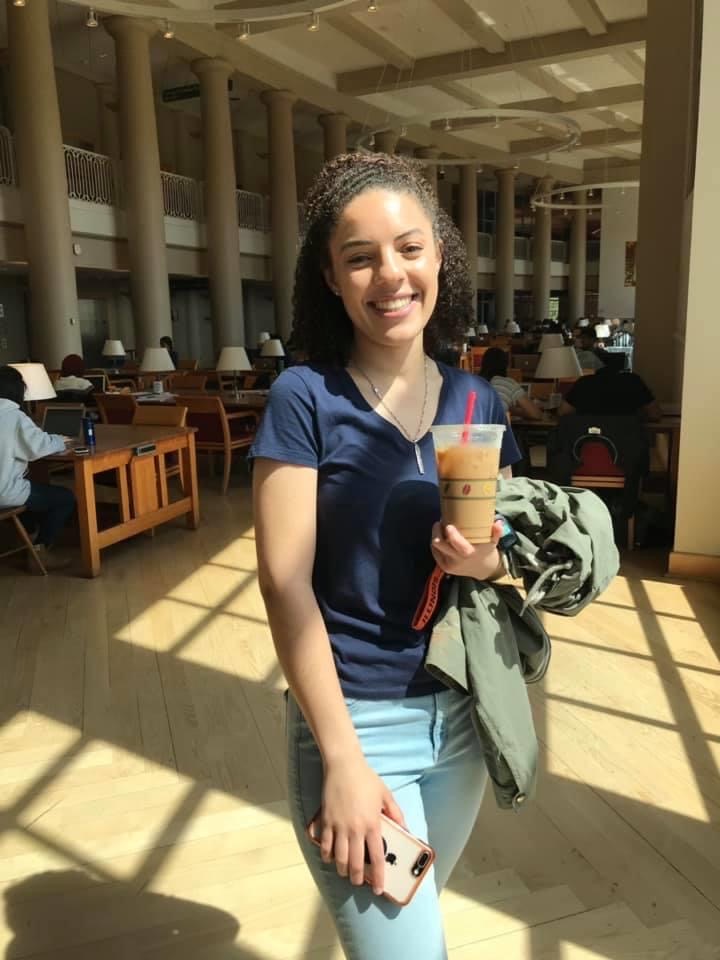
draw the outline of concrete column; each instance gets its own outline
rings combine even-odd
[[[180,110],[176,110],[173,115],[174,170],[177,174],[188,177],[192,176],[192,158],[190,136],[187,126],[187,119],[185,113]]]
[[[227,80],[235,70],[229,63],[217,58],[203,58],[192,63],[192,69],[200,79],[203,134],[205,203],[209,281],[214,339],[216,352],[225,346],[244,345],[245,337],[240,269],[239,233],[235,184],[235,176],[232,133]]]
[[[48,0],[39,0],[20,9],[7,1],[8,42],[18,171],[24,217],[25,242],[29,266],[31,347],[33,355],[50,367],[58,367],[66,354],[82,352],[77,292],[61,129],[48,15]]]
[[[477,201],[477,170],[474,164],[460,166],[459,217],[459,227],[467,252],[471,288],[473,296],[474,312],[476,317],[477,297],[478,255],[478,224]]]
[[[420,159],[437,159],[440,154],[440,150],[434,146],[416,148],[414,152],[415,156]],[[437,195],[437,186],[438,182],[437,173],[438,168],[436,164],[430,164],[423,169],[423,175],[433,188]]]
[[[533,248],[533,279],[534,319],[536,324],[541,324],[548,315],[551,286],[551,212],[548,208],[536,207],[534,215]],[[539,182],[539,192],[544,193],[550,190],[553,184],[553,178],[546,177]]]
[[[568,286],[568,317],[570,328],[574,327],[577,322],[585,313],[586,289],[587,237],[587,209],[578,209],[573,212],[570,237],[570,256]],[[579,203],[585,203],[587,199],[587,192],[570,195]]]
[[[99,152],[108,156],[115,160],[119,159],[119,144],[117,122],[117,104],[114,90],[110,84],[101,83],[96,86],[97,106],[97,126],[99,138],[97,148]]]
[[[284,339],[290,335],[292,325],[292,299],[299,233],[298,226],[297,195],[293,132],[292,108],[297,98],[289,90],[264,91],[261,97],[268,109],[268,126],[271,220],[273,290],[276,327]]]
[[[120,16],[106,19],[103,24],[115,41],[118,91],[120,143],[125,204],[127,219],[131,293],[136,333],[136,346],[141,355],[146,346],[156,346],[163,335],[172,336],[172,332],[159,153],[149,49],[151,34],[157,30],[154,24]]]
[[[659,400],[679,404],[682,381],[682,366],[677,345],[682,341],[687,290],[687,197],[692,191],[693,164],[688,160],[694,149],[696,109],[695,88],[696,72],[694,34],[700,27],[696,20],[695,2],[678,4],[668,0],[654,0],[648,5],[642,147],[638,223],[636,311],[637,316],[634,368],[646,381]],[[705,3],[705,13],[713,5]]]
[[[496,210],[495,258],[496,262],[495,287],[496,292],[495,321],[497,330],[503,330],[507,321],[514,319],[515,259],[514,253],[515,219],[515,187],[516,171],[510,168],[497,171],[498,187]]]
[[[347,126],[350,119],[347,115],[340,113],[338,114],[326,114],[319,116],[318,120],[323,129],[324,135],[324,159],[328,161],[339,155],[347,152]]]
[[[399,138],[398,133],[392,130],[387,130],[374,134],[374,150],[379,153],[394,154],[396,149]]]

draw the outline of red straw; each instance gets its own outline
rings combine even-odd
[[[464,420],[465,429],[463,431],[461,438],[461,443],[466,444],[469,442],[470,436],[469,426],[471,425],[476,397],[477,395],[475,391],[470,391],[467,398]]]

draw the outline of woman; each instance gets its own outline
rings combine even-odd
[[[434,562],[450,573],[489,579],[502,574],[496,543],[473,547],[452,526],[442,527],[430,425],[462,422],[469,391],[476,390],[475,422],[506,423],[501,403],[485,381],[432,360],[435,343],[458,339],[469,324],[471,305],[466,257],[456,229],[439,209],[433,191],[409,163],[395,156],[355,154],[340,156],[324,167],[306,200],[307,229],[297,264],[293,339],[310,363],[287,370],[275,381],[254,447],[254,499],[259,579],[278,656],[288,682],[288,765],[291,814],[300,846],[333,918],[347,956],[355,960],[382,960],[387,957],[439,960],[446,956],[438,896],[466,843],[481,801],[487,774],[467,699],[437,683],[422,667],[429,634],[414,632],[409,625]],[[438,860],[409,906],[399,909],[382,897],[384,865],[380,828],[381,811],[434,845]],[[509,431],[500,458],[505,473],[520,455]],[[304,829],[318,812],[321,849],[309,842]],[[372,888],[363,884],[365,850],[372,868]]]
[[[93,383],[84,377],[85,369],[85,364],[83,358],[79,355],[70,354],[64,358],[61,365],[61,376],[55,381],[54,386],[57,393],[78,392],[84,393],[93,389]]]
[[[506,412],[521,414],[528,419],[538,420],[542,418],[542,411],[536,404],[531,401],[519,383],[511,378],[507,377],[508,361],[508,354],[500,348],[489,348],[482,357],[480,375],[489,382],[500,398]]]
[[[25,392],[25,384],[21,375],[13,366],[1,366],[0,371],[0,509],[25,505],[27,513],[22,516],[38,526],[35,541],[36,549],[46,569],[60,569],[68,565],[67,559],[49,553],[75,506],[75,499],[72,491],[60,486],[38,483],[26,478],[28,463],[66,449],[65,437],[44,432],[21,410]]]

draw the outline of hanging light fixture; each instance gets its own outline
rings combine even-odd
[[[378,4],[373,1],[375,0],[371,0],[368,4],[367,11],[368,13],[372,13],[377,12],[378,8]]]
[[[166,20],[163,32],[163,39],[173,39],[175,35],[174,30],[170,21]]]
[[[317,32],[320,27],[320,20],[318,12],[312,12],[310,22],[307,28],[310,32]]]
[[[86,26],[89,28],[94,28],[98,27],[98,21],[96,16],[94,7],[90,7],[87,14],[86,21]]]
[[[240,27],[237,37],[238,40],[246,40],[250,38],[251,32],[251,27],[249,22],[243,22]]]
[[[18,7],[25,7],[26,4],[26,0],[13,0],[13,6]]]
[[[452,130],[452,126],[450,120],[446,118],[445,121],[444,125],[444,129],[447,133],[448,132]]]

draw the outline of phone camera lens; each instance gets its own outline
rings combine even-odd
[[[423,852],[418,858],[413,867],[412,872],[413,876],[420,876],[426,867],[430,859],[428,852]]]

